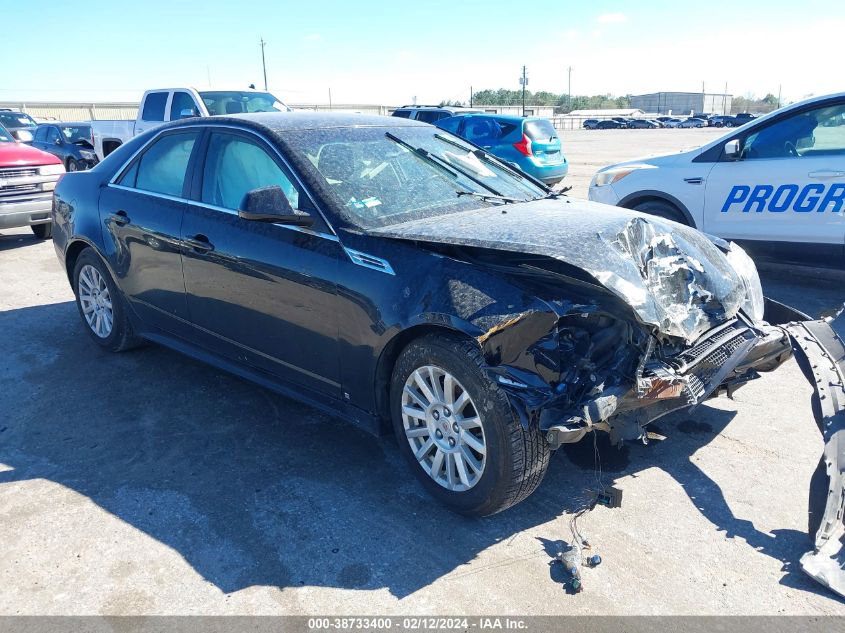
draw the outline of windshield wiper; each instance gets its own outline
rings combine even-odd
[[[465,196],[472,196],[487,201],[500,201],[506,203],[513,203],[522,202],[519,200],[514,198],[496,194],[487,194],[479,192],[461,190],[456,191],[458,197]]]
[[[422,147],[416,147],[389,132],[384,135],[391,140],[411,151],[416,155],[444,171],[457,178],[461,175],[490,192],[495,196],[504,198],[501,193],[472,175],[472,174],[448,162]],[[436,133],[434,137],[440,137]]]
[[[535,179],[529,175],[513,167],[505,161],[497,158],[482,148],[470,149],[451,139],[440,134],[434,134],[435,138],[465,151],[468,151],[481,160],[506,171],[511,175],[545,189],[548,189],[542,182]]]

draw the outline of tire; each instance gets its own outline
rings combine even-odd
[[[46,240],[51,238],[52,234],[52,223],[44,223],[42,224],[31,225],[31,229],[35,237],[40,240]]]
[[[485,361],[475,342],[445,335],[428,335],[409,344],[398,357],[391,380],[391,416],[398,444],[415,475],[431,495],[455,512],[469,516],[488,516],[506,509],[527,498],[540,485],[549,464],[550,448],[537,426],[523,428],[513,411],[503,390],[484,373]],[[435,378],[441,395],[446,391],[446,375],[452,376],[452,398],[428,399],[416,380],[421,378],[431,390]],[[418,461],[414,451],[425,445],[430,445]],[[405,415],[408,408],[420,413],[419,417]],[[406,433],[406,423],[414,433],[410,438]],[[416,397],[410,396],[406,384],[410,385]],[[437,480],[431,473],[436,466]],[[450,413],[448,407],[455,405],[455,411]],[[469,442],[468,435],[473,435],[474,442]],[[475,450],[482,445],[483,453]],[[430,406],[424,410],[426,401]]]
[[[670,203],[660,200],[647,200],[632,207],[633,210],[648,214],[687,225],[687,222],[678,208]]]
[[[106,266],[92,248],[86,248],[79,256],[74,267],[72,282],[78,310],[84,326],[89,335],[102,348],[114,352],[121,352],[137,346],[142,342],[134,333],[128,314],[124,297],[114,282]],[[101,309],[99,321],[90,322],[85,311]],[[110,313],[110,324],[107,329],[104,324]],[[96,295],[92,300],[92,287],[97,289]],[[101,301],[95,300],[97,295]]]
[[[73,158],[69,158],[67,162],[67,172],[73,172],[82,171],[83,167]]]

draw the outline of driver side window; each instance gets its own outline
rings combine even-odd
[[[280,186],[294,210],[299,208],[299,191],[281,168],[263,148],[241,136],[224,133],[212,132],[203,171],[202,190],[202,202],[231,210],[238,210],[246,193],[254,189],[276,185]]]
[[[743,158],[747,160],[827,155],[845,155],[845,102],[805,111],[759,129],[746,138],[743,149]]]

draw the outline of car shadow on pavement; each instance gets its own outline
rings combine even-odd
[[[0,232],[0,252],[8,250],[37,245],[43,243],[43,240],[37,239],[31,232],[25,233],[4,233]]]
[[[196,572],[227,594],[254,585],[285,587],[302,585],[371,589],[386,588],[396,597],[404,597],[455,571],[489,547],[577,508],[594,479],[592,441],[569,446],[554,457],[546,480],[536,494],[514,509],[481,521],[457,516],[432,501],[413,478],[391,438],[375,438],[343,422],[156,345],[116,356],[99,350],[84,333],[73,302],[0,312],[0,327],[4,333],[0,357],[0,390],[13,395],[0,401],[0,462],[13,468],[0,474],[0,483],[44,477],[79,492],[109,512],[179,553]],[[671,474],[715,526],[784,563],[786,584],[815,592],[812,581],[797,578],[796,562],[808,545],[808,535],[786,529],[767,535],[732,514],[717,484],[685,457],[709,442],[729,423],[733,413],[702,407],[694,422],[680,419],[678,441],[655,447],[634,446],[620,451],[598,442],[605,473],[628,475],[656,465]]]

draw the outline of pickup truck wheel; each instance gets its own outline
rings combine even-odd
[[[123,296],[112,279],[104,263],[92,249],[87,248],[78,256],[73,273],[73,288],[76,298],[76,303],[85,328],[94,341],[103,348],[113,352],[120,352],[136,346],[141,342],[135,335],[128,317],[127,310]]]
[[[82,168],[76,160],[70,157],[67,162],[67,172],[73,172],[82,171]]]
[[[391,387],[391,415],[399,447],[415,474],[430,494],[454,511],[471,516],[487,516],[503,510],[525,499],[540,485],[548,466],[551,450],[537,426],[523,428],[500,387],[483,372],[484,362],[480,349],[472,341],[440,335],[429,335],[413,342],[401,353],[393,372]]]
[[[680,211],[673,205],[667,202],[660,200],[647,200],[632,207],[634,210],[684,224],[688,224],[687,223]]]
[[[44,224],[31,225],[31,229],[33,233],[37,239],[42,240],[50,239],[52,235],[52,223],[42,223]]]

